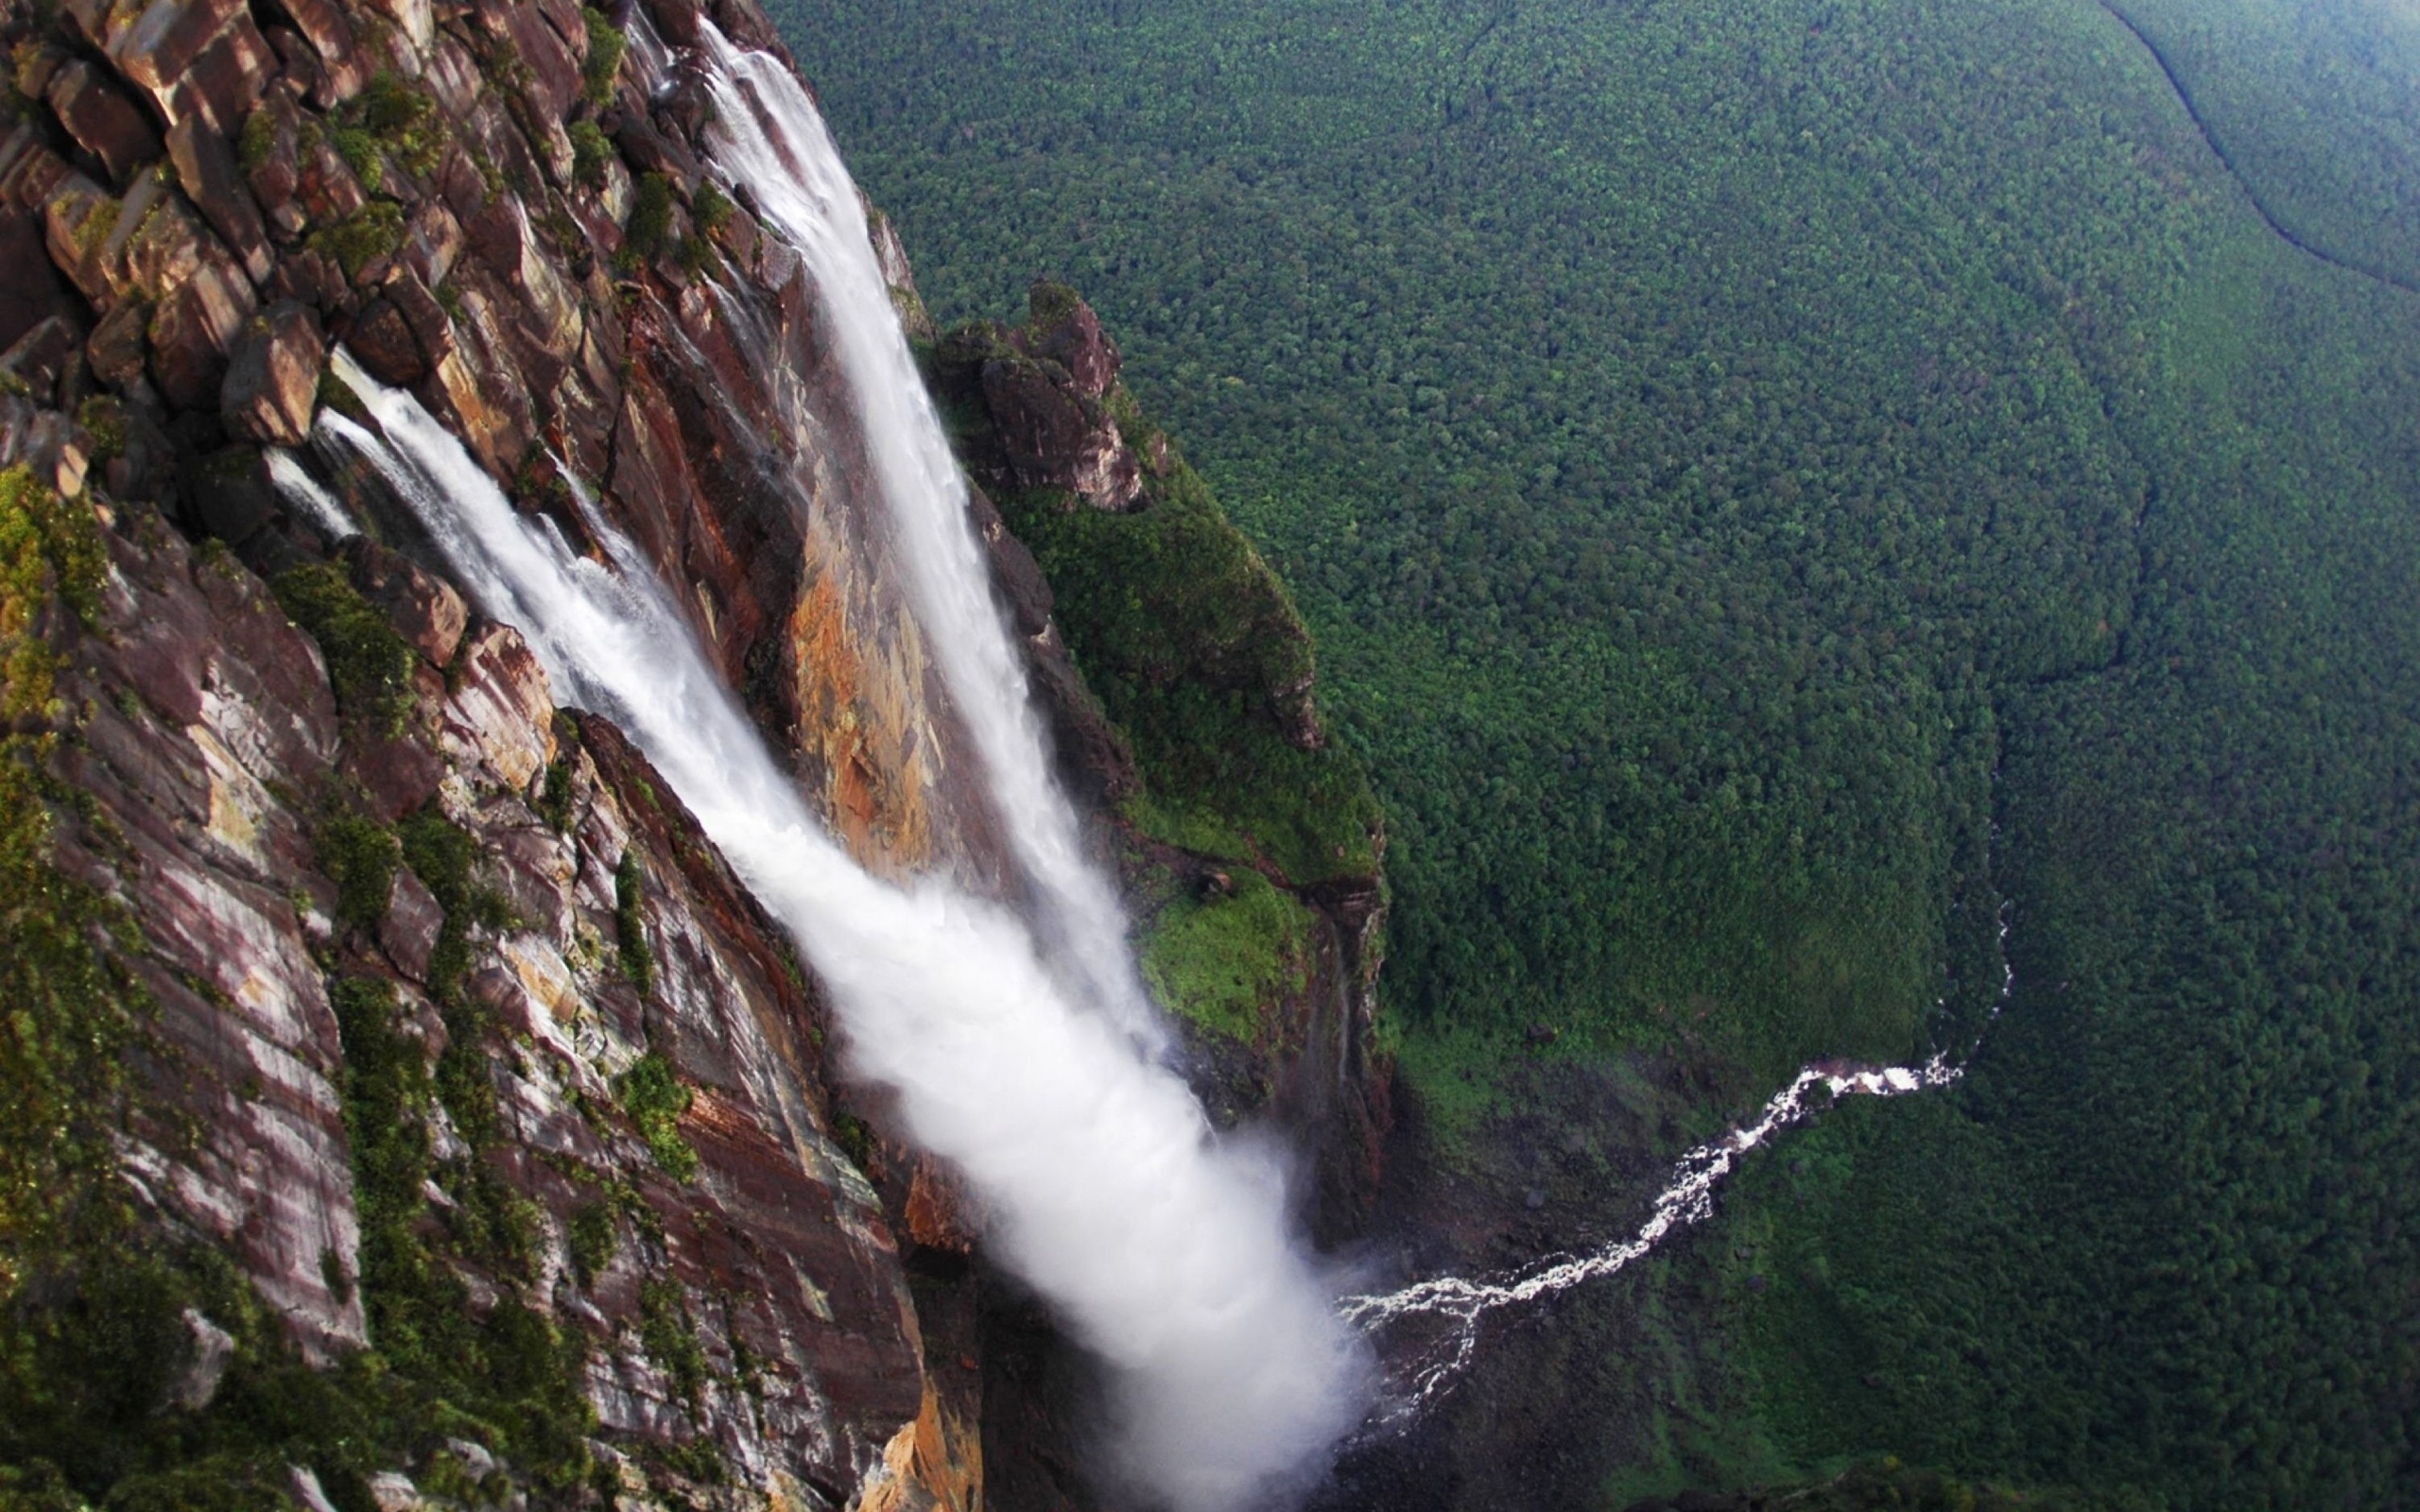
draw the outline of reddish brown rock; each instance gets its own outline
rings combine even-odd
[[[215,537],[234,546],[248,541],[279,511],[279,499],[259,449],[250,446],[233,446],[199,460],[186,470],[184,492],[198,521]]]
[[[287,19],[298,37],[311,47],[320,77],[311,89],[312,104],[323,111],[353,97],[368,81],[372,74],[365,52],[357,43],[355,30],[337,0],[273,0],[270,9]]]
[[[140,300],[130,300],[116,305],[95,327],[86,344],[87,359],[95,378],[109,387],[123,390],[144,378],[147,349],[146,331],[150,318],[149,305]]]
[[[986,362],[981,372],[982,390],[1015,481],[1023,487],[1069,489],[1098,507],[1115,511],[1129,508],[1141,494],[1140,466],[1098,400],[1085,393],[1065,369],[1055,362],[1009,355]]]
[[[412,333],[395,305],[383,298],[369,302],[343,331],[345,346],[372,376],[390,386],[408,387],[416,384],[428,372],[428,366]]]
[[[274,446],[299,446],[309,434],[325,351],[318,321],[307,307],[285,301],[250,320],[233,347],[220,398],[220,416],[231,433]]]
[[[406,868],[397,869],[386,914],[378,928],[379,944],[390,964],[407,980],[425,985],[444,919],[443,909],[423,883]]]
[[[9,277],[0,280],[0,345],[11,345],[32,328],[49,318],[76,315],[82,305],[48,258],[39,217],[26,211],[0,203],[0,268],[7,268]]]
[[[698,0],[645,0],[648,14],[652,18],[659,33],[666,42],[681,47],[696,46],[700,35],[700,8]]]
[[[0,357],[0,370],[14,376],[29,389],[40,404],[66,407],[68,401],[62,397],[62,381],[68,379],[81,358],[81,333],[62,316],[53,316],[21,335]]]
[[[227,354],[254,306],[253,291],[239,272],[223,272],[216,266],[203,266],[161,300],[148,328],[152,376],[162,394],[175,406],[189,408],[215,407],[227,369]]]
[[[241,0],[153,0],[147,6],[124,5],[108,9],[102,22],[105,35],[95,39],[123,77],[149,94],[161,115],[172,123],[196,114],[223,136],[234,134],[278,68],[278,60]]]
[[[139,168],[160,158],[163,143],[141,109],[99,71],[79,60],[67,62],[53,73],[45,96],[62,126],[88,151],[97,158],[113,180],[124,185]]]
[[[266,226],[227,142],[195,117],[188,117],[169,129],[167,146],[178,174],[180,187],[240,263],[250,280],[257,285],[268,279],[272,264]]]
[[[271,91],[247,120],[243,135],[250,148],[241,165],[255,200],[272,223],[286,236],[300,230],[304,220],[299,213],[289,219],[279,215],[294,202],[300,190],[302,173],[298,139],[302,121],[301,112],[291,95],[282,88]]]
[[[448,583],[428,575],[405,557],[365,537],[357,536],[346,541],[339,555],[349,567],[356,589],[384,610],[398,630],[432,666],[441,668],[451,662],[467,626],[467,611],[461,597]]]
[[[1027,348],[1032,355],[1057,362],[1069,374],[1077,392],[1096,400],[1104,397],[1117,378],[1122,359],[1114,343],[1105,335],[1095,311],[1064,285],[1046,281],[1035,284],[1028,298],[1031,314]]]

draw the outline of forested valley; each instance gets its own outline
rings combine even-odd
[[[1709,1129],[1811,1057],[1975,1056],[1954,1093],[1839,1108],[1743,1175],[1713,1229],[1649,1273],[1695,1316],[1648,1452],[1577,1450],[1565,1490],[1747,1486],[1881,1455],[2143,1507],[2404,1507],[2420,1492],[2420,116],[2412,105],[2420,33],[2387,6],[2305,7],[2271,0],[794,0],[777,13],[869,194],[891,215],[943,320],[1013,316],[1035,275],[1065,278],[1119,335],[1130,384],[1288,579],[1318,640],[1325,705],[1386,808],[1394,898],[1384,987],[1403,1073],[1439,1161],[1486,1136],[1512,1065],[1648,1053],[1707,1069]]]

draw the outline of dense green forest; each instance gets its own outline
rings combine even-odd
[[[1081,287],[1128,351],[1127,376],[1288,578],[1320,641],[1328,704],[1388,808],[1396,909],[1387,983],[1411,1086],[1449,1138],[1483,1125],[1494,1068],[1540,1022],[1562,1030],[1552,1055],[1667,1047],[1720,1067],[1744,1105],[1802,1057],[1964,1047],[1998,995],[2001,905],[2017,988],[1955,1095],[1843,1108],[1748,1173],[1694,1263],[1712,1273],[1704,1371],[1752,1456],[1671,1444],[1682,1479],[1775,1474],[1887,1452],[1956,1471],[2113,1489],[2169,1507],[2405,1506],[2420,1483],[2420,300],[2377,278],[2412,266],[2411,71],[2391,17],[2261,0],[852,0],[783,16],[863,181],[897,220],[939,314],[1000,315],[1046,271]]]
[[[2320,254],[2420,291],[2420,12],[2399,0],[2114,0],[2114,8],[2163,59],[2216,144],[2282,230]]]

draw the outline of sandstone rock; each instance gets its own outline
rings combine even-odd
[[[222,135],[233,134],[278,67],[275,56],[251,16],[244,0],[152,0],[147,6],[123,5],[107,9],[103,36],[95,39],[123,77],[150,94],[160,114],[172,123],[195,114]]]
[[[981,374],[982,390],[1016,481],[1023,486],[1070,489],[1098,507],[1115,511],[1129,507],[1141,494],[1140,467],[1098,399],[1084,393],[1066,369],[1054,362],[1005,356],[985,362]]]
[[[252,284],[265,282],[271,268],[271,254],[263,219],[225,140],[193,116],[171,126],[166,143],[183,192],[240,263]]]
[[[80,332],[63,317],[54,315],[23,335],[0,357],[0,371],[12,375],[26,386],[40,404],[65,408],[68,403],[62,396],[62,384],[80,358],[82,343]]]
[[[66,172],[44,193],[45,239],[50,261],[71,279],[87,299],[104,307],[112,301],[113,287],[106,269],[105,245],[121,217],[118,200],[79,173]]]
[[[360,535],[348,540],[338,553],[349,567],[355,588],[386,612],[399,633],[433,666],[441,668],[451,662],[463,636],[469,617],[462,598],[449,584],[424,572],[404,556]]]
[[[321,77],[310,94],[315,106],[323,111],[351,98],[370,80],[371,73],[352,25],[337,0],[272,0],[273,10],[284,15],[312,50]]]
[[[116,305],[95,328],[86,344],[87,360],[96,380],[122,391],[145,377],[147,345],[146,332],[152,314],[148,303],[140,300],[129,300]]]
[[[214,406],[227,369],[227,353],[255,304],[252,288],[239,273],[228,274],[207,266],[174,289],[157,306],[148,331],[152,378],[170,404],[186,409]]]
[[[287,26],[271,26],[264,34],[282,65],[278,83],[294,91],[299,95],[316,102],[332,93],[327,74],[319,54],[300,33]]]
[[[15,394],[0,394],[0,468],[22,464],[67,498],[79,495],[89,467],[90,440],[74,421],[58,410],[43,408]]]
[[[676,46],[690,47],[696,46],[701,33],[700,28],[700,9],[699,0],[645,0],[647,10],[664,40]]]
[[[62,126],[87,150],[101,162],[113,181],[126,183],[137,169],[156,160],[161,155],[162,142],[140,109],[98,70],[78,59],[55,70],[45,95]]]
[[[444,203],[433,198],[424,200],[413,207],[407,218],[402,262],[408,273],[425,286],[433,288],[443,284],[464,244],[464,230]]]
[[[12,50],[13,78],[18,93],[28,99],[39,99],[43,97],[57,70],[70,60],[72,55],[57,43],[29,37]]]
[[[426,985],[429,968],[443,922],[443,909],[423,883],[406,868],[397,868],[387,912],[379,926],[379,943],[389,961],[408,980]]]
[[[433,367],[443,360],[454,349],[452,319],[443,306],[411,269],[406,268],[387,284],[387,296],[406,325],[424,360]]]
[[[429,48],[436,34],[432,0],[369,0],[369,8],[381,13],[398,26],[416,51],[424,54]]]
[[[270,445],[297,446],[308,438],[326,349],[317,320],[309,309],[294,301],[283,301],[250,321],[234,345],[221,394],[220,413],[230,432]]]
[[[0,281],[0,346],[11,345],[31,329],[48,319],[76,314],[81,305],[50,261],[38,216],[26,211],[0,203],[0,268],[8,269],[8,276]]]
[[[279,512],[279,498],[258,448],[234,445],[199,460],[187,469],[183,490],[199,523],[214,536],[231,545],[241,545]]]
[[[314,223],[326,224],[346,219],[369,202],[358,177],[337,150],[333,140],[314,124],[307,130],[299,127],[296,141],[297,181],[294,193]]]
[[[413,387],[428,372],[428,365],[402,315],[391,302],[383,298],[371,301],[343,331],[344,345],[372,375],[390,387]]]
[[[1042,280],[1029,292],[1030,315],[1028,349],[1032,355],[1056,361],[1070,376],[1078,392],[1093,399],[1103,398],[1119,374],[1121,355],[1103,332],[1095,311],[1064,285]]]
[[[248,119],[244,130],[249,151],[242,166],[257,204],[283,229],[287,225],[277,215],[294,201],[299,192],[302,175],[298,140],[302,116],[292,96],[281,89],[271,91]],[[287,233],[301,229],[298,221]]]

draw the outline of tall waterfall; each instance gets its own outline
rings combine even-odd
[[[521,630],[563,700],[615,718],[657,766],[749,886],[798,940],[835,1001],[854,1071],[895,1089],[916,1139],[963,1171],[985,1206],[993,1252],[1037,1289],[1109,1367],[1117,1395],[1117,1466],[1149,1496],[1181,1512],[1239,1512],[1307,1472],[1362,1413],[1367,1353],[1288,1231],[1282,1173],[1267,1155],[1215,1140],[1189,1091],[1115,1021],[1074,1003],[1025,926],[1007,911],[933,880],[898,887],[864,873],[821,829],[717,677],[645,559],[608,526],[600,535],[610,566],[575,555],[548,523],[518,516],[494,483],[411,396],[379,387],[339,352],[336,369],[367,404],[384,437],[325,409],[319,423],[368,460],[413,512],[483,610]],[[964,632],[996,644],[1001,627],[969,609]]]
[[[913,358],[872,245],[860,197],[823,122],[795,74],[777,59],[734,47],[709,21],[702,21],[700,46],[716,109],[707,151],[713,169],[748,190],[773,232],[802,254],[836,337],[835,344],[897,545],[916,618],[984,766],[1017,858],[1041,895],[1049,946],[1090,999],[1154,1046],[1162,1036],[1127,948],[1125,915],[1107,881],[1084,855],[1078,821],[1051,776],[1046,738],[1030,699],[1024,666],[992,587],[985,553],[972,527],[965,483]]]

